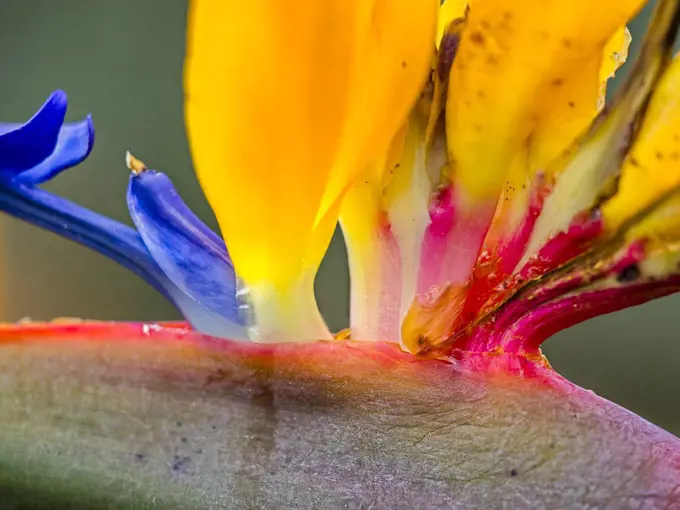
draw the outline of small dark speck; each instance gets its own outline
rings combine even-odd
[[[512,477],[518,476],[516,475],[518,474],[516,469],[511,469],[510,474],[511,478]]]
[[[177,473],[185,471],[184,470],[190,462],[191,458],[187,456],[180,457],[176,455],[172,464],[172,470]]]
[[[199,448],[194,452],[197,454],[202,454],[203,452],[204,451],[200,448]]]
[[[551,85],[555,87],[559,87],[563,85],[564,81],[562,78],[557,78],[553,80],[552,79]]]
[[[217,429],[216,425],[212,425],[212,430],[217,430]]]
[[[397,163],[395,166],[395,168],[399,168],[400,167],[400,163]]]
[[[407,67],[407,63],[406,61],[402,61],[401,65],[403,69],[406,69]]]
[[[639,267],[635,264],[631,264],[619,272],[616,278],[619,283],[625,283],[632,282],[636,280],[640,277],[640,272]]]
[[[485,38],[483,34],[479,31],[473,31],[470,35],[470,40],[475,44],[482,46],[485,44]]]
[[[639,162],[636,158],[632,157],[631,156],[630,161],[631,165],[636,167],[639,166]]]
[[[182,443],[187,443],[188,441],[189,440],[185,437],[182,437],[181,440]]]
[[[656,159],[659,160],[663,160],[663,153],[659,151],[656,151],[655,154]]]
[[[140,461],[144,460],[145,457],[144,454],[140,453],[135,453],[135,460]]]
[[[569,101],[568,104],[569,107],[571,108],[575,108],[575,102],[573,101]]]
[[[177,421],[176,424],[179,428],[180,427],[182,426],[182,422],[181,421]]]

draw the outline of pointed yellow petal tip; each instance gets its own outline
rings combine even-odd
[[[140,160],[133,156],[130,151],[126,151],[125,161],[127,167],[132,173],[137,174],[144,172],[148,169],[146,165]]]

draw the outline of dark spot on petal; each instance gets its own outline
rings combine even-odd
[[[486,98],[486,94],[484,90],[478,90],[477,93],[477,97],[481,99],[482,99]]]
[[[635,157],[631,157],[630,160],[630,164],[635,167],[637,167],[639,166],[639,162]]]
[[[492,65],[497,65],[499,61],[496,55],[488,54],[486,60],[487,64]]]
[[[503,19],[506,21],[510,21],[512,18],[513,17],[512,12],[508,11],[507,11],[503,13]]]
[[[490,23],[486,20],[482,20],[480,24],[483,29],[489,30],[491,27]]]
[[[626,267],[617,274],[616,280],[621,283],[628,283],[632,282],[636,280],[640,277],[640,272],[639,268],[636,264],[632,264]]]
[[[655,153],[655,158],[658,160],[663,160],[664,158],[663,152],[657,151]]]
[[[470,35],[470,41],[475,44],[480,46],[484,46],[485,44],[485,38],[482,32],[478,31],[473,31]]]
[[[572,41],[569,39],[568,38],[564,38],[562,41],[563,46],[566,48],[571,48],[572,46]]]
[[[568,105],[571,108],[575,108],[575,106],[576,106],[574,101],[570,101],[569,100]]]
[[[401,64],[402,68],[405,69],[407,68],[407,63],[406,61],[402,61]]]
[[[550,82],[551,85],[555,87],[559,87],[563,85],[564,83],[564,79],[562,78],[556,78]]]

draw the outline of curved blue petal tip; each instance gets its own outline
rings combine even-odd
[[[67,95],[62,91],[55,91],[35,115],[23,125],[9,124],[0,127],[0,175],[5,174],[13,175],[36,166],[52,154],[57,144],[67,108]]]
[[[44,160],[32,168],[22,172],[16,177],[17,181],[27,185],[37,185],[52,179],[62,171],[77,165],[83,161],[91,152],[94,144],[95,134],[91,116],[89,115],[82,121],[64,124],[58,136],[56,145],[52,153]]]
[[[236,296],[236,276],[224,242],[187,207],[166,175],[152,170],[144,170],[131,176],[127,194],[128,207],[134,223],[152,257],[168,278],[172,282],[217,319],[228,321],[233,326],[226,330],[223,323],[219,328],[194,324],[197,329],[214,334],[211,330],[219,330],[221,336],[245,337],[245,331],[239,310],[239,302]],[[193,323],[192,317],[188,315],[187,320]]]

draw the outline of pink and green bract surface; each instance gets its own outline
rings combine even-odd
[[[219,236],[188,208],[169,178],[127,153],[130,178],[126,199],[133,228],[42,189],[40,185],[84,160],[95,146],[92,118],[65,124],[66,94],[57,90],[25,124],[0,124],[0,210],[91,248],[136,273],[177,307],[187,322],[138,324],[72,320],[0,325],[0,507],[27,508],[680,508],[680,439],[559,376],[541,353],[540,345],[555,332],[592,317],[648,301],[680,290],[680,60],[671,54],[680,21],[680,0],[660,0],[626,80],[609,101],[605,101],[607,82],[625,62],[631,38],[626,26],[646,1],[500,0],[292,0],[191,0],[189,10],[184,90],[186,126],[198,178],[220,224]],[[347,243],[351,279],[350,328],[329,332],[313,295],[316,273],[338,222]]]

